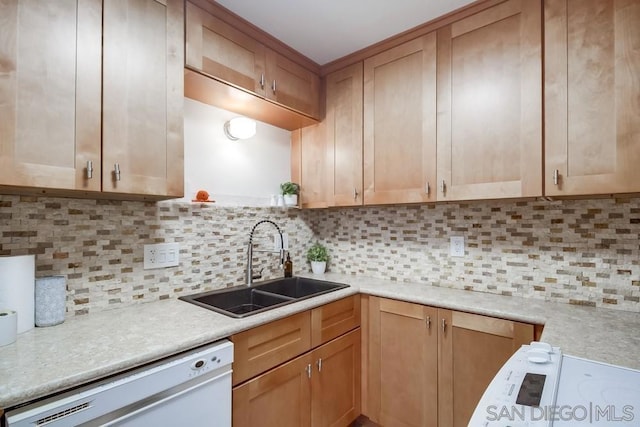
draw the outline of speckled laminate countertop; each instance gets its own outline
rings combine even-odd
[[[423,284],[390,282],[386,280],[328,273],[322,279],[351,284],[349,288],[295,303],[243,319],[234,319],[175,299],[143,304],[72,318],[55,327],[37,328],[20,335],[15,343],[0,348],[0,407],[8,408],[56,392],[91,381],[229,336],[235,333],[360,292],[375,295],[526,322],[545,324],[542,339],[562,348],[565,353],[640,370],[640,315],[635,313],[584,307],[535,300],[435,287]]]

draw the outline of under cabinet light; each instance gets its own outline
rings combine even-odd
[[[232,119],[225,122],[224,127],[224,131],[226,136],[231,140],[236,141],[242,139],[247,139],[253,137],[256,133],[256,123],[254,120],[244,117],[237,117]]]

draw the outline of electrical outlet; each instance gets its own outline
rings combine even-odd
[[[450,236],[450,256],[455,257],[463,257],[465,254],[465,244],[463,236]]]
[[[275,232],[273,236],[274,236],[274,250],[278,252],[281,248],[281,244],[280,237],[279,233]],[[281,249],[288,250],[289,248],[288,241],[288,237],[287,233],[282,233],[283,248]]]
[[[144,269],[151,269],[178,266],[179,264],[179,243],[162,243],[158,244],[144,245]]]

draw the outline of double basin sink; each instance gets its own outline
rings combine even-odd
[[[178,298],[184,301],[236,318],[241,318],[305,299],[348,287],[349,285],[301,277],[292,277],[265,281],[248,287],[244,285],[185,296]]]

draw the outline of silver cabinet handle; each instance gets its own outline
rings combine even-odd
[[[559,170],[557,169],[555,169],[553,175],[553,184],[557,186],[559,182]]]
[[[426,321],[427,328],[430,329],[431,325],[431,320],[430,316],[427,316]]]
[[[425,192],[428,196],[430,193],[430,184],[427,180],[425,188]]]
[[[442,329],[443,333],[446,332],[446,319],[443,318],[442,321]]]
[[[318,370],[318,372],[321,372],[322,368],[322,360],[320,357],[317,362]]]
[[[115,179],[116,181],[120,181],[121,179],[121,174],[120,167],[118,163],[115,163],[114,168]]]
[[[312,368],[311,364],[308,364],[306,368],[307,375],[310,380],[312,373]]]
[[[265,83],[265,78],[264,73],[261,73],[260,83],[261,89],[264,89]]]
[[[88,162],[87,160],[86,173],[86,178],[88,179],[92,179],[93,173],[93,167],[92,162],[90,159]]]
[[[443,195],[446,194],[446,185],[445,180],[442,180],[440,187],[441,187],[441,191]]]
[[[354,188],[353,193],[353,197],[355,201],[357,198],[359,193],[358,192],[356,188]]]
[[[274,79],[272,83],[272,90],[275,95],[276,92],[276,80]]]

